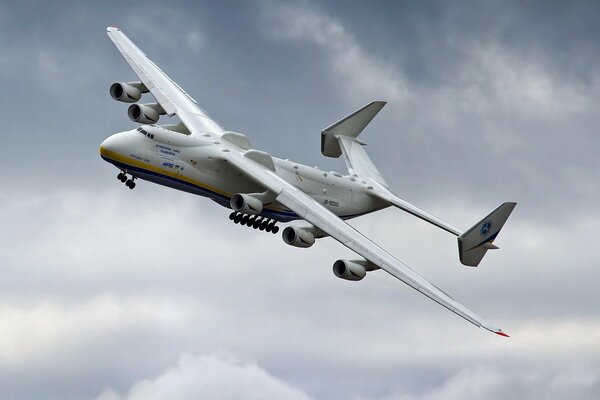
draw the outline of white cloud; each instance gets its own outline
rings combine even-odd
[[[523,131],[522,125],[546,123],[551,120],[556,124],[573,125],[577,116],[600,107],[600,80],[597,76],[587,85],[579,84],[550,69],[545,59],[534,53],[524,53],[488,36],[474,37],[466,41],[462,35],[443,37],[443,42],[456,57],[456,67],[446,69],[443,64],[430,66],[437,73],[435,86],[409,80],[405,75],[402,68],[369,51],[340,21],[308,5],[265,3],[264,12],[270,22],[266,29],[273,38],[316,46],[320,51],[321,62],[328,67],[332,89],[340,93],[340,100],[354,106],[376,99],[389,100],[396,111],[392,117],[382,116],[389,121],[385,132],[403,131],[402,135],[385,141],[386,145],[394,149],[422,142],[420,138],[410,138],[410,132],[418,135],[425,131],[431,140],[441,140],[439,145],[463,143],[458,149],[485,143],[485,150],[503,158],[509,157],[512,164],[519,167],[531,182],[543,180],[548,170],[538,171],[538,164],[532,165],[530,159],[517,159],[514,154],[523,151],[523,146],[531,140],[532,133],[546,138],[562,136],[563,132],[539,131]],[[440,159],[437,152],[432,152],[432,157]]]
[[[518,398],[524,400],[559,399],[588,400],[592,394],[596,392],[600,378],[600,372],[596,369],[588,366],[580,365],[571,370],[565,372],[561,371],[557,372],[541,366],[538,370],[524,370],[518,367],[500,369],[494,366],[479,365],[457,371],[437,385],[429,388],[421,393],[398,392],[389,396],[379,397],[380,400],[465,400]],[[581,379],[579,374],[584,375]]]
[[[266,399],[309,400],[308,395],[270,374],[258,365],[254,363],[244,363],[233,360],[215,356],[208,356],[196,357],[189,355],[185,355],[180,358],[177,366],[169,369],[159,376],[154,378],[143,380],[134,384],[127,394],[120,395],[114,390],[106,389],[95,400],[193,400],[200,399],[231,400],[244,399],[255,400]]]
[[[466,111],[489,114],[503,113],[507,115],[527,116],[529,118],[534,118],[559,120],[588,108],[587,89],[577,85],[561,76],[555,76],[544,63],[543,59],[534,54],[522,54],[491,39],[471,41],[457,45],[457,51],[464,55],[456,79],[452,88],[454,92],[458,91]]]
[[[199,306],[193,307],[189,304],[175,301],[171,298],[165,299],[138,296],[133,298],[117,297],[108,294],[95,296],[90,299],[73,302],[55,298],[27,300],[25,305],[6,303],[0,304],[0,343],[0,364],[25,364],[32,361],[55,357],[62,358],[71,356],[83,347],[90,346],[104,338],[117,335],[123,332],[151,329],[173,328],[179,326],[196,312],[205,319],[211,314],[205,310],[199,310]]]
[[[276,5],[270,4],[269,9],[273,23],[271,34],[277,38],[299,40],[308,42],[317,45],[323,52],[323,61],[329,64],[331,72],[331,79],[336,82],[338,89],[350,103],[359,102],[369,99],[391,100],[400,101],[407,95],[407,89],[399,71],[387,64],[365,52],[355,39],[338,21],[322,13],[317,12],[310,8],[296,5]]]

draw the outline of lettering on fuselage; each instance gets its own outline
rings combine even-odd
[[[141,157],[134,154],[129,154],[129,156],[137,160],[142,161],[148,163],[150,162],[150,160],[146,158]]]
[[[323,202],[324,205],[328,205],[334,207],[339,207],[339,202],[335,201],[333,201],[325,199]]]
[[[159,152],[163,154],[167,154],[173,156],[174,156],[180,153],[180,150],[176,149],[166,146],[159,144],[155,144],[156,148],[158,148]]]
[[[184,167],[180,166],[180,165],[169,162],[163,162],[162,166],[165,167],[178,170],[184,170]]]

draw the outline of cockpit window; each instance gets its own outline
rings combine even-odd
[[[136,129],[138,131],[144,135],[151,139],[154,139],[154,134],[151,134],[144,130],[144,129],[140,127]]]

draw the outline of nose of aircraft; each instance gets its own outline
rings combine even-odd
[[[101,143],[99,150],[102,157],[109,158],[114,158],[114,155],[117,155],[123,152],[124,147],[125,143],[125,132],[121,132],[113,135],[109,137]]]

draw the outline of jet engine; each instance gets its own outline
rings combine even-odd
[[[132,104],[128,109],[128,115],[131,120],[138,123],[145,124],[153,124],[157,122],[162,114],[166,114],[162,108],[159,104],[155,103],[150,104]]]
[[[336,261],[333,265],[333,271],[335,275],[339,278],[352,281],[357,281],[362,280],[365,276],[369,266],[369,262],[365,260],[346,260],[342,259]]]
[[[314,234],[304,229],[297,227],[286,227],[283,232],[282,235],[284,242],[289,245],[302,248],[306,248],[312,246],[315,242],[315,238]]]
[[[247,194],[243,194],[237,193],[231,198],[230,203],[232,209],[243,214],[247,214],[256,215],[262,211],[263,207],[263,202],[255,197]]]
[[[128,103],[133,103],[139,100],[142,94],[148,91],[144,85],[140,82],[129,82],[131,83],[116,82],[111,85],[109,90],[111,97],[115,100]]]

